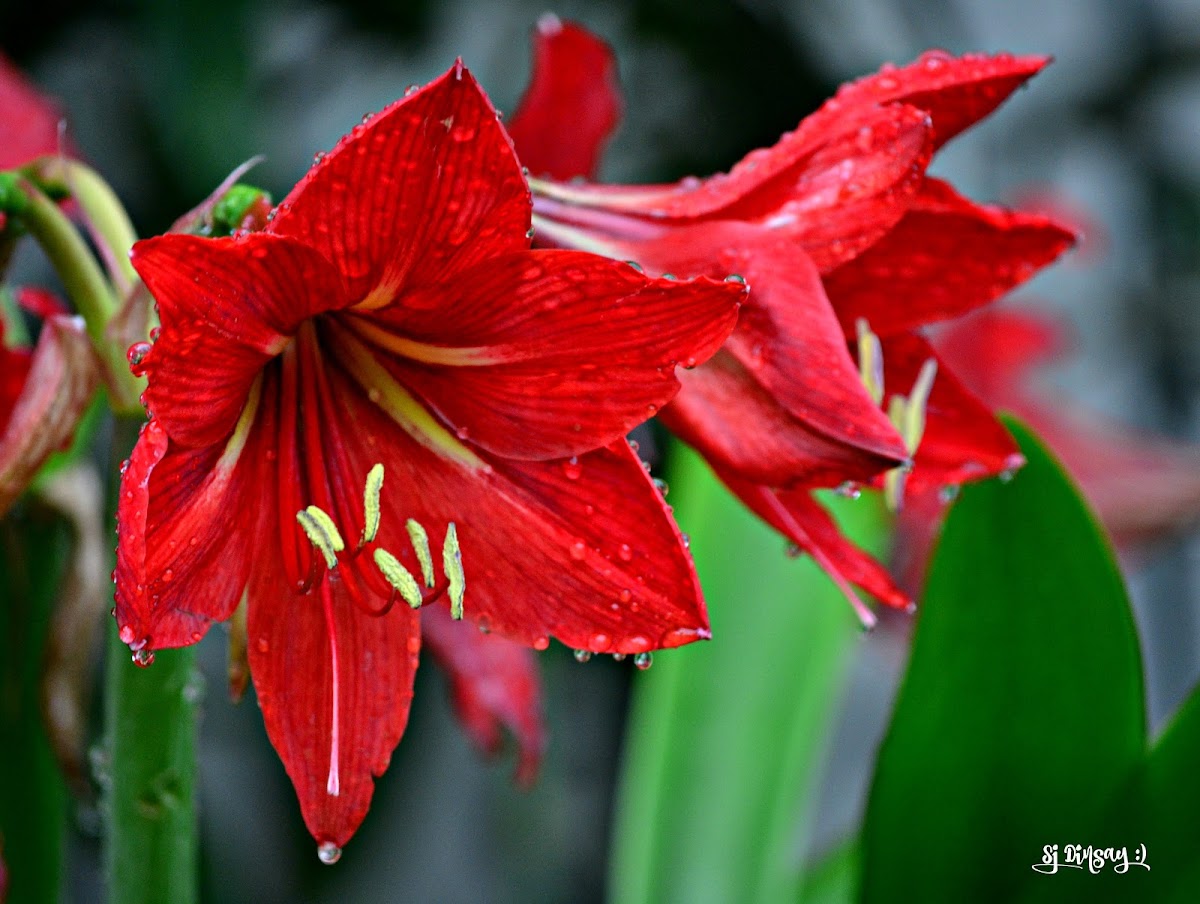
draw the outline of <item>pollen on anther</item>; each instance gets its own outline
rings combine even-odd
[[[458,540],[455,522],[449,522],[443,546],[443,566],[448,582],[447,594],[450,600],[451,618],[462,619],[464,614],[463,603],[465,592],[465,575],[463,569],[461,551]]]
[[[422,604],[423,600],[420,588],[414,576],[397,559],[384,549],[376,548],[373,554],[374,562],[381,573],[388,582],[400,595],[411,608],[418,609]]]
[[[380,497],[384,475],[384,467],[380,462],[372,467],[367,476],[364,491],[364,527],[360,542],[360,547],[374,540],[378,531],[381,518]]]
[[[315,505],[296,513],[296,518],[309,540],[322,554],[329,569],[335,568],[337,564],[337,553],[344,549],[344,543],[331,518]]]
[[[435,575],[432,557],[427,533],[421,524],[411,518],[406,521],[406,529],[421,568],[423,579],[426,587],[433,588],[435,580]]]

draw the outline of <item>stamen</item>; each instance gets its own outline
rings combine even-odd
[[[409,570],[387,551],[381,548],[374,549],[373,557],[376,565],[388,582],[413,609],[417,609],[421,607],[423,600],[419,584]]]
[[[340,552],[345,549],[345,544],[336,525],[331,517],[323,510],[315,505],[308,505],[305,510],[308,515],[318,523],[331,542],[335,551]]]
[[[906,406],[901,433],[910,455],[915,454],[924,433],[926,407],[937,370],[937,361],[931,358],[925,361],[911,392]]]
[[[462,619],[464,615],[463,602],[465,591],[465,575],[463,570],[461,550],[458,541],[455,522],[449,522],[443,546],[443,566],[448,582],[447,592],[450,599],[450,611],[453,619]]]
[[[384,466],[380,463],[376,463],[368,473],[364,489],[364,528],[359,544],[359,549],[373,541],[377,535],[381,518],[380,497],[384,475]]]
[[[856,324],[860,372],[861,379],[876,405],[881,404],[884,394],[883,354],[880,340],[870,329],[866,318],[858,318]]]
[[[307,509],[296,513],[296,519],[312,544],[321,552],[325,560],[327,567],[331,570],[337,566],[337,551],[345,546],[338,547],[326,531],[324,525]]]
[[[427,532],[418,522],[411,518],[406,521],[406,528],[422,571],[422,575],[425,585],[430,588],[434,587],[435,577],[433,562]]]

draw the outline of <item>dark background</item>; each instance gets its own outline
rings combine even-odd
[[[626,119],[602,172],[613,181],[660,181],[727,168],[749,149],[772,143],[845,79],[912,58],[924,48],[1054,54],[1058,61],[996,115],[942,154],[932,168],[975,198],[1008,202],[1048,192],[1089,226],[1083,247],[1020,294],[1025,303],[1052,311],[1069,323],[1081,353],[1047,378],[1078,403],[1135,426],[1197,441],[1200,437],[1200,6],[1196,0],[746,0],[626,1],[564,3],[553,11],[589,25],[616,45],[626,97]],[[362,117],[443,71],[461,54],[501,110],[512,111],[528,77],[530,28],[545,8],[540,2],[198,2],[0,2],[0,46],[68,109],[73,141],[124,197],[142,235],[154,234],[206,195],[238,163],[261,152],[267,159],[249,178],[281,198],[312,160]],[[202,737],[204,901],[597,901],[602,898],[611,800],[630,670],[607,659],[580,666],[559,646],[542,655],[551,738],[541,781],[530,795],[509,787],[510,762],[482,764],[454,726],[440,675],[423,666],[410,727],[377,791],[372,812],[336,869],[321,868],[280,764],[268,746],[252,699],[235,709],[224,700],[222,633],[202,645],[209,690]],[[1148,660],[1151,718],[1157,727],[1200,674],[1200,546],[1194,533],[1137,556],[1129,570]],[[884,632],[864,642],[832,759],[819,846],[853,826],[903,654],[903,636]],[[99,900],[97,813],[85,803],[73,843],[73,900]],[[20,272],[33,282],[40,263],[26,255]]]

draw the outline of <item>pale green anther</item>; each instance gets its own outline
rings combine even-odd
[[[897,394],[890,398],[888,408],[888,415],[889,419],[898,432],[902,433],[906,414],[906,404],[907,400],[905,396]]]
[[[406,528],[413,548],[421,567],[423,580],[426,586],[432,588],[435,582],[435,576],[432,557],[427,533],[421,524],[410,518],[406,522]]]
[[[331,542],[333,548],[337,553],[345,550],[345,543],[331,517],[323,510],[315,505],[308,505],[304,511],[320,526]]]
[[[384,475],[384,467],[380,462],[372,467],[367,476],[364,491],[364,527],[360,543],[360,547],[374,540],[378,531],[381,517],[380,498]]]
[[[449,522],[443,546],[443,566],[448,582],[447,594],[450,600],[450,608],[452,619],[462,619],[464,614],[463,605],[465,590],[465,575],[463,569],[461,552],[457,536],[456,526],[454,522]]]
[[[898,512],[902,504],[904,488],[907,476],[903,468],[897,467],[886,472],[884,476],[884,496],[885,504],[891,512]]]
[[[337,561],[337,548],[331,538],[326,532],[322,524],[307,510],[303,510],[296,513],[296,519],[306,534],[309,540],[322,554],[329,569],[336,567]]]
[[[411,608],[418,609],[422,605],[423,599],[419,584],[409,570],[394,557],[384,549],[376,548],[373,554],[374,562],[387,581],[400,595]]]
[[[925,413],[928,400],[937,370],[936,360],[931,358],[925,361],[915,382],[906,404],[901,435],[910,454],[915,454],[923,436],[925,425]]]
[[[878,337],[870,329],[866,319],[858,317],[856,324],[860,372],[861,379],[875,404],[881,404],[884,394],[884,378],[882,346]]]

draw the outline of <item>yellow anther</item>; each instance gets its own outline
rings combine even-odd
[[[884,394],[884,376],[882,347],[878,336],[871,331],[865,318],[857,318],[856,325],[860,373],[860,377],[868,392],[876,405],[881,404]]]
[[[463,569],[461,552],[457,537],[456,526],[454,522],[449,522],[443,546],[443,566],[448,582],[447,593],[450,599],[450,611],[453,619],[462,619],[464,614],[463,605],[465,590],[465,577]]]
[[[400,595],[411,608],[419,609],[423,602],[420,587],[411,572],[393,556],[382,548],[376,548],[373,554],[375,564],[388,582]]]
[[[901,434],[910,455],[915,454],[923,436],[925,425],[925,413],[928,400],[937,370],[937,361],[931,358],[925,361],[906,403]]]
[[[336,532],[336,526],[332,537],[327,531],[324,523],[310,511],[316,506],[311,506],[307,509],[297,512],[296,519],[306,534],[309,540],[322,554],[329,569],[333,569],[337,564],[337,552],[345,548],[341,538]],[[319,509],[315,509],[325,516],[324,521],[332,526],[332,521]]]
[[[375,539],[379,528],[381,516],[380,497],[384,475],[384,467],[380,462],[372,467],[367,476],[364,491],[364,527],[359,546],[363,546]]]
[[[432,588],[435,582],[435,576],[432,557],[427,533],[421,524],[410,518],[406,522],[406,528],[419,563],[421,567],[423,579],[426,586]]]

